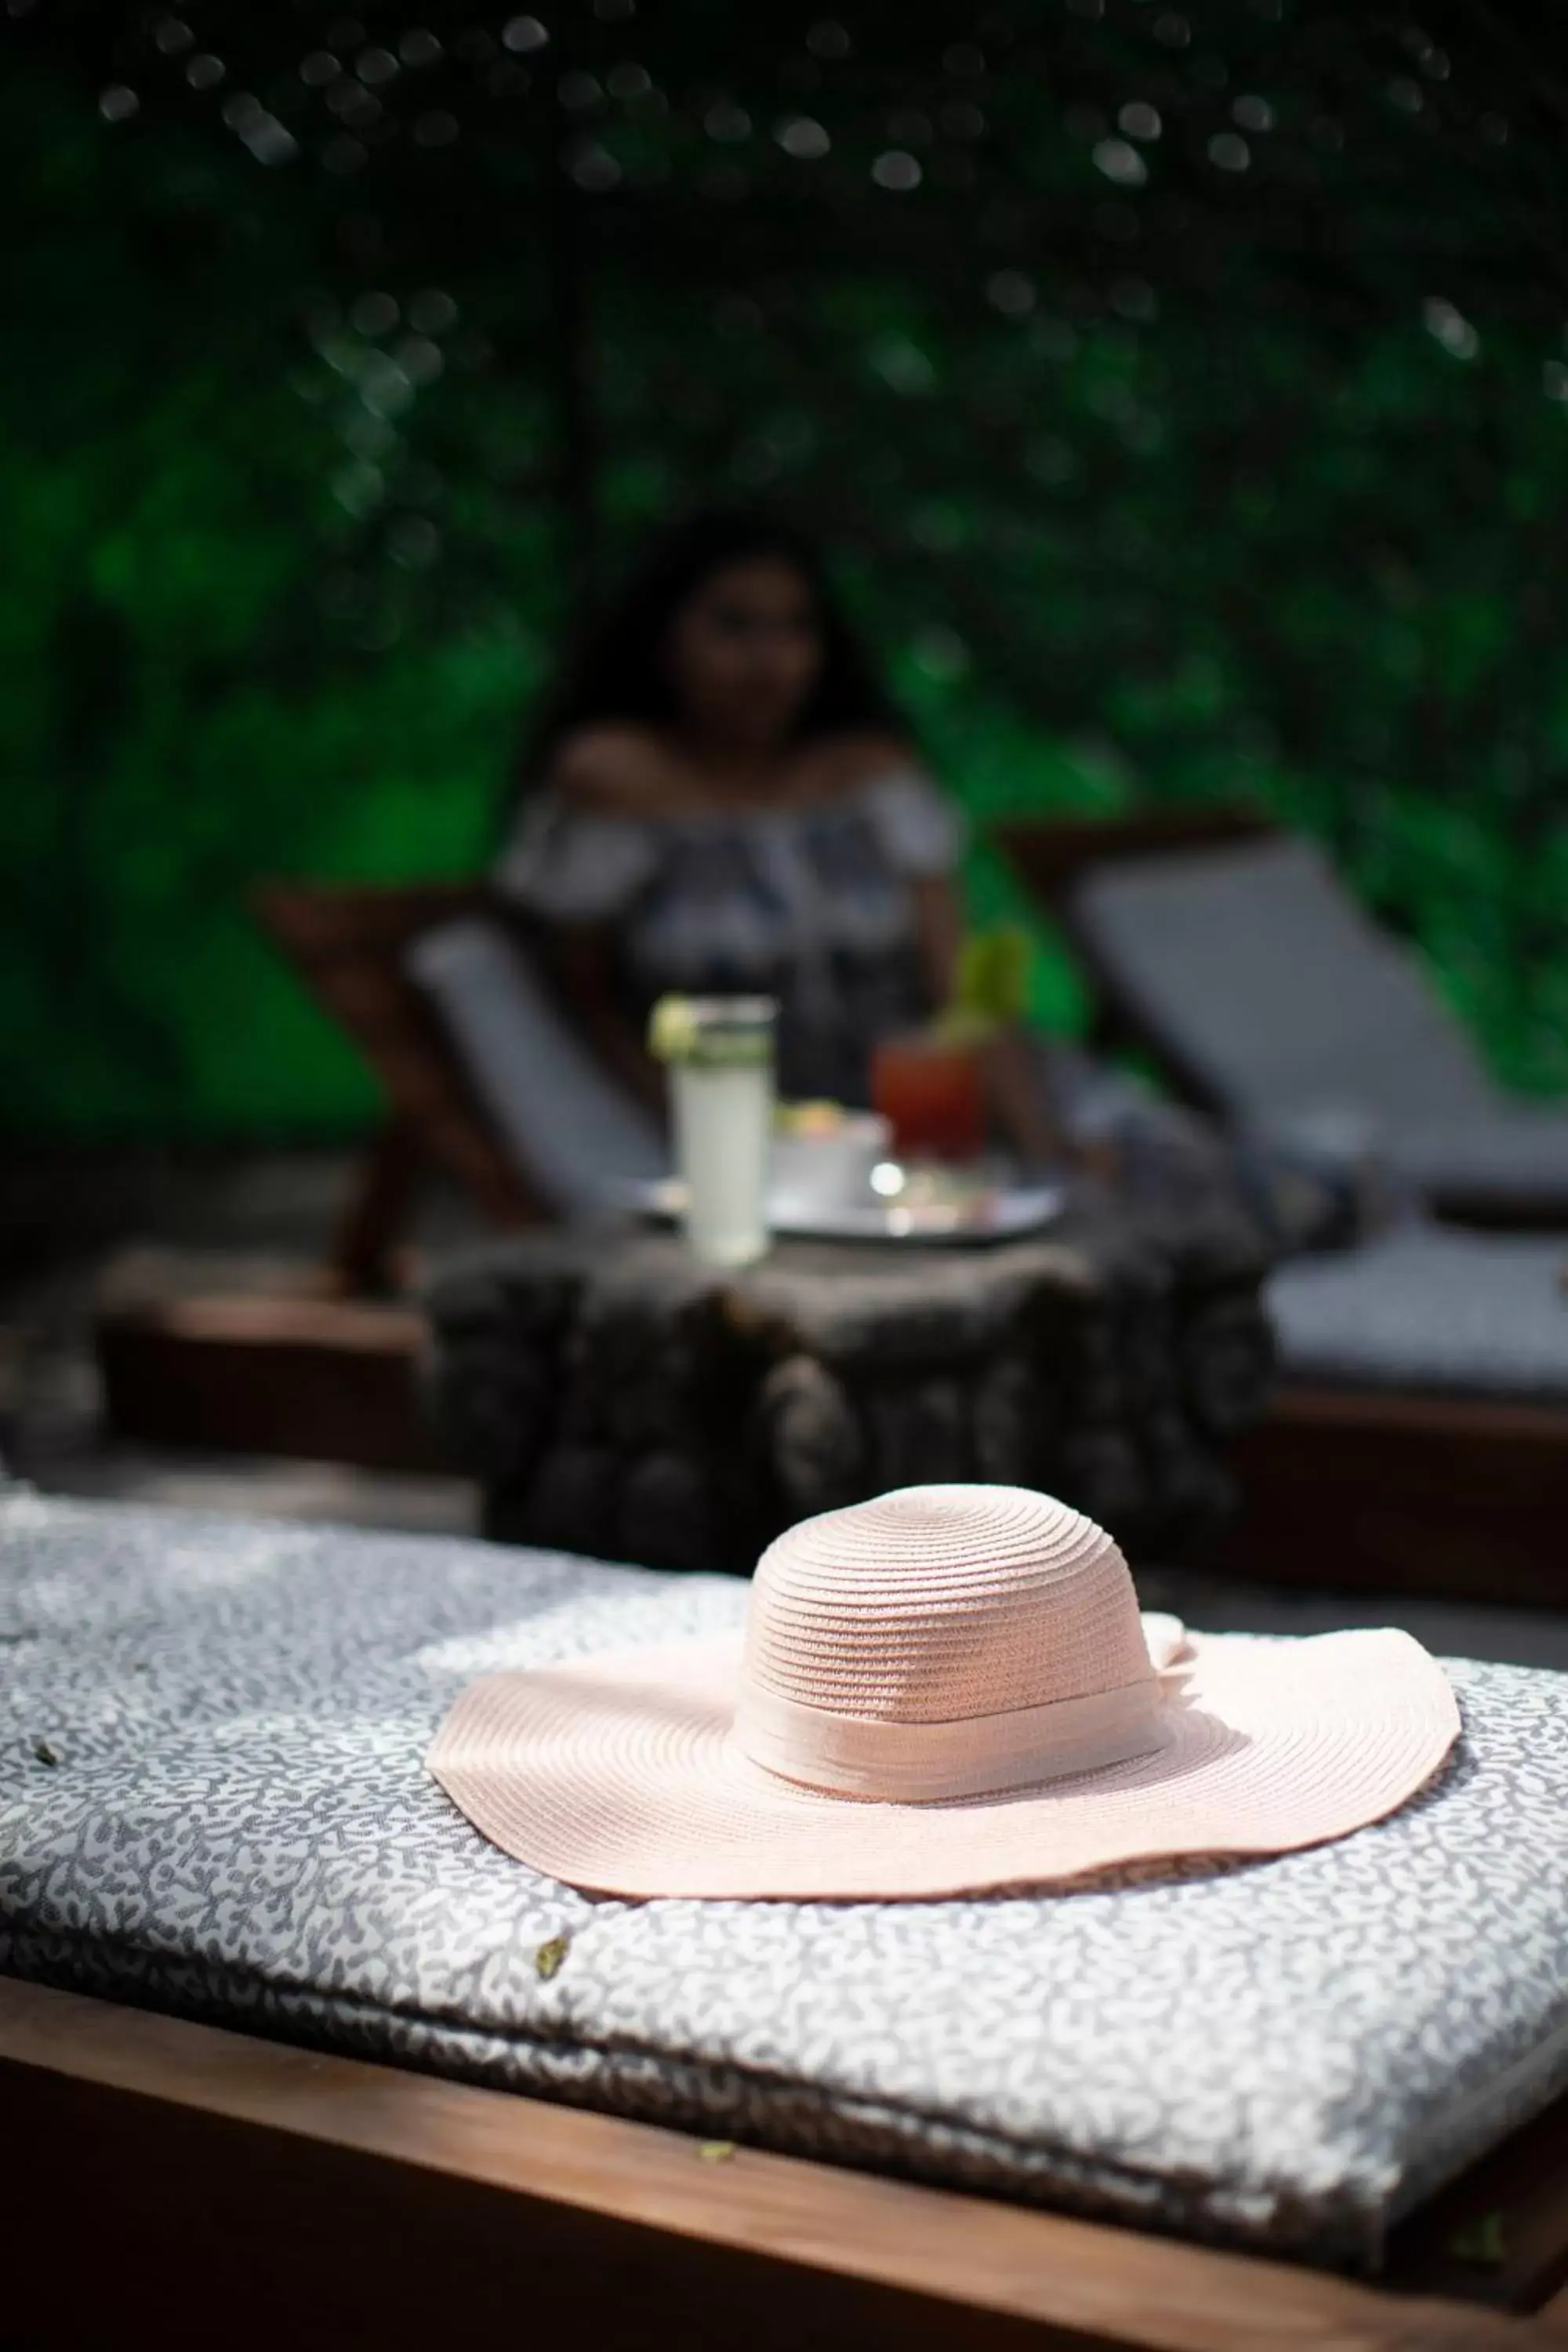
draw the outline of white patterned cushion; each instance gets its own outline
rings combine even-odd
[[[0,1969],[27,1978],[722,2136],[1326,2260],[1374,2261],[1387,2221],[1556,2094],[1568,2079],[1568,1676],[1456,1663],[1466,1736],[1438,1782],[1396,1817],[1334,1845],[1249,1865],[1142,1869],[1066,1895],[898,1904],[637,1904],[587,1897],[540,1877],[483,1843],[421,1769],[430,1734],[457,1691],[476,1674],[735,1622],[746,1589],[486,1546],[0,1496]],[[552,1937],[569,1939],[559,1973],[542,1979],[534,1954]]]

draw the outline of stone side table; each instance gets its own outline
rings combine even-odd
[[[1131,1547],[1169,1559],[1223,1522],[1234,1500],[1226,1444],[1263,1411],[1272,1351],[1258,1293],[1268,1259],[1250,1226],[1226,1214],[1152,1222],[1093,1196],[1078,1201],[1037,1239],[971,1248],[782,1244],[762,1264],[736,1274],[699,1266],[673,1236],[642,1230],[542,1233],[489,1246],[448,1266],[429,1288],[426,1394],[447,1457],[483,1482],[489,1536],[665,1567],[749,1570],[763,1544],[793,1520],[904,1484],[973,1478],[1046,1487],[1089,1512]]]

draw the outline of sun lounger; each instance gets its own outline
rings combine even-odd
[[[1381,929],[1355,901],[1316,845],[1281,833],[1131,854],[1108,834],[1105,856],[1086,856],[1058,894],[1072,938],[1126,1023],[1152,1047],[1188,1093],[1238,1129],[1292,1137],[1334,1123],[1360,1125],[1370,1145],[1442,1214],[1487,1224],[1568,1226],[1568,1111],[1510,1097],[1494,1080],[1415,952]]]
[[[90,2215],[94,2260],[68,2279],[18,2259],[7,2298],[23,2336],[100,2340],[196,2341],[221,2307],[234,2339],[291,2310],[291,2342],[418,2341],[419,2315],[504,2310],[556,2339],[686,2345],[742,2324],[755,2341],[1205,2347],[1279,2345],[1546,2345],[1548,2324],[1489,2316],[1481,2305],[1537,2308],[1568,2268],[1568,2041],[1563,2012],[1568,1683],[1528,1669],[1454,1664],[1468,1726],[1462,1753],[1409,1809],[1340,1844],[1231,1869],[1147,1870],[1065,1895],[908,1905],[631,1904],[584,1897],[512,1864],[477,1838],[422,1769],[424,1748],[454,1692],[479,1671],[733,1622],[744,1588],[471,1544],[48,1502],[20,1492],[0,1499],[0,1601],[10,1666],[2,1807],[0,2075],[19,2165],[11,2215],[17,2245],[44,2242],[51,2215]]]
[[[1268,1578],[1563,1603],[1565,1582],[1544,1534],[1568,1509],[1568,1240],[1439,1227],[1417,1213],[1352,1247],[1300,1256],[1278,1268],[1268,1286],[1284,1383],[1268,1421],[1242,1441],[1237,1458],[1248,1506],[1225,1555],[1237,1570]],[[1213,1108],[1245,1105],[1247,1121],[1312,1149],[1338,1129],[1360,1148],[1388,1149],[1390,1128],[1357,1117],[1342,1071],[1403,1106],[1405,1172],[1419,1177],[1441,1103],[1472,1108],[1462,1132],[1472,1174],[1522,1134],[1568,1133],[1560,1114],[1508,1108],[1410,960],[1352,908],[1317,856],[1248,811],[1211,809],[1005,826],[998,841],[1042,904],[1062,923],[1089,987],[1096,1042],[1152,1051],[1176,1089]],[[1129,948],[1136,909],[1149,909],[1168,882],[1171,894],[1146,948]],[[1465,1192],[1466,1207],[1500,1215],[1519,1195]],[[1383,1012],[1358,1029],[1357,971]],[[1239,939],[1251,977],[1220,978]],[[1337,1529],[1330,1558],[1313,1531],[1325,1517]],[[1520,1163],[1543,1181],[1549,1157]]]

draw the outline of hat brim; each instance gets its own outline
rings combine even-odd
[[[1387,1815],[1419,1790],[1443,1762],[1461,1728],[1456,1700],[1438,1665],[1413,1638],[1396,1630],[1355,1630],[1293,1641],[1194,1635],[1182,1666],[1165,1677],[1164,1743],[1156,1753],[1041,1787],[939,1804],[868,1802],[794,1787],[750,1762],[729,1738],[741,1672],[742,1634],[732,1633],[481,1678],[461,1695],[439,1727],[427,1768],[470,1822],[499,1848],[539,1871],[581,1889],[642,1898],[896,1899],[942,1896],[1066,1881],[1118,1864],[1167,1856],[1273,1854],[1331,1840]]]

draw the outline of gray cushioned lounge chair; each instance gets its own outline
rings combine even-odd
[[[1478,1223],[1568,1226],[1568,1111],[1511,1098],[1498,1087],[1414,953],[1384,933],[1350,896],[1319,850],[1299,838],[1266,834],[1255,838],[1082,867],[1065,898],[1072,934],[1121,1009],[1191,1093],[1236,1125],[1268,1133],[1347,1115],[1362,1121],[1380,1154],[1417,1186],[1438,1213]]]

